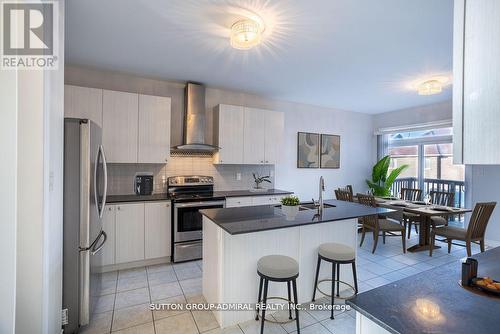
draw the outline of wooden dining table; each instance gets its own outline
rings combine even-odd
[[[447,217],[464,214],[472,211],[471,209],[442,206],[432,204],[428,205],[420,201],[409,201],[392,198],[386,198],[376,197],[377,206],[396,210],[386,215],[390,218],[403,221],[403,213],[405,212],[419,215],[420,220],[419,239],[419,243],[406,249],[411,252],[416,252],[429,250],[431,246],[430,238],[431,218],[436,216]],[[440,248],[440,246],[434,246],[434,249]]]

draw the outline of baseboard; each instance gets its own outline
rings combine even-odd
[[[171,258],[170,256],[168,257],[164,257],[152,259],[123,263],[103,266],[97,271],[101,273],[120,270],[131,269],[135,268],[140,267],[155,265],[169,263],[171,262]]]
[[[485,244],[489,247],[499,247],[500,245],[500,241],[485,239]]]

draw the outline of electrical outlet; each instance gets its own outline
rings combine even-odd
[[[236,175],[236,180],[241,181],[241,179],[242,177],[240,172],[237,172]]]

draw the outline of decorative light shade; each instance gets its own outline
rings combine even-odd
[[[247,50],[259,44],[262,40],[262,34],[264,27],[256,21],[249,19],[245,19],[236,22],[232,25],[231,30],[230,42],[232,47],[241,50]]]
[[[418,85],[417,90],[419,95],[432,95],[437,94],[442,92],[443,84],[441,81],[437,80],[428,80]]]

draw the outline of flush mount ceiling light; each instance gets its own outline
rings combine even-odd
[[[419,95],[424,95],[422,96],[438,94],[442,92],[444,86],[445,86],[449,83],[449,79],[447,77],[443,76],[441,77],[436,77],[430,78],[424,81],[421,81],[415,85],[417,91]]]
[[[261,43],[262,39],[262,34],[264,31],[264,24],[255,20],[249,19],[245,19],[237,21],[233,24],[231,28],[230,43],[233,48],[241,50],[248,50]]]

